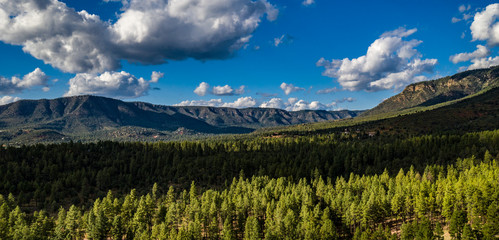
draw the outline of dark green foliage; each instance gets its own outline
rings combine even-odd
[[[496,87],[482,91],[478,94],[453,101],[447,102],[429,107],[416,107],[397,112],[371,116],[361,116],[351,119],[347,119],[330,122],[305,124],[292,126],[278,129],[267,129],[257,130],[261,135],[268,136],[289,136],[304,135],[309,136],[313,135],[330,133],[354,135],[358,137],[363,137],[385,135],[393,135],[400,138],[404,136],[415,136],[425,134],[462,134],[474,131],[492,130],[499,129],[499,87]]]
[[[449,231],[452,237],[457,239],[461,239],[461,235],[463,234],[463,230],[466,225],[467,219],[467,213],[464,211],[459,209],[455,209],[452,214],[452,216],[450,220],[450,224]],[[468,230],[468,235],[470,234],[469,231],[471,231],[472,230]]]
[[[350,175],[348,180],[340,176],[334,181],[317,176],[310,181],[301,178],[297,183],[289,178],[258,177],[233,179],[232,183],[224,190],[201,190],[192,182],[189,192],[185,190],[177,192],[169,190],[167,194],[157,194],[162,185],[156,185],[151,193],[138,196],[134,190],[122,198],[117,198],[109,192],[104,198],[97,198],[91,206],[81,215],[74,205],[67,210],[61,208],[57,214],[51,217],[42,211],[27,215],[14,203],[10,207],[5,198],[0,195],[1,239],[79,239],[83,236],[93,239],[248,239],[341,239],[440,239],[443,234],[442,225],[447,225],[455,239],[493,239],[497,217],[492,211],[497,208],[498,191],[487,195],[488,188],[499,189],[499,164],[493,159],[485,163],[473,158],[460,160],[446,169],[436,165],[428,166],[422,174],[412,170],[390,177],[386,172],[380,175]],[[434,208],[430,208],[422,215],[414,211],[391,212],[397,190],[405,202],[411,202],[406,207],[414,209],[425,194],[434,196]],[[445,200],[451,196],[456,199],[449,211],[450,219],[441,218]],[[474,214],[479,214],[480,225],[493,227],[491,228],[472,227]],[[481,193],[483,201],[478,202],[468,193],[470,189]],[[475,212],[474,208],[487,208],[485,215]],[[368,212],[365,217],[356,217],[357,213]],[[395,221],[405,214],[405,222]],[[400,229],[399,235],[391,232],[396,229]]]
[[[173,183],[188,187],[186,183],[194,181],[201,183],[200,187],[223,186],[242,171],[248,176],[259,175],[273,177],[292,177],[296,179],[313,177],[313,172],[333,179],[339,176],[348,177],[350,173],[365,174],[380,174],[387,168],[390,174],[396,174],[401,167],[407,172],[412,164],[415,171],[424,171],[427,164],[439,164],[444,165],[454,162],[456,158],[474,155],[483,156],[489,150],[488,157],[499,154],[499,130],[461,135],[431,135],[418,137],[398,138],[389,136],[363,139],[332,134],[311,137],[281,138],[260,138],[249,140],[151,143],[127,143],[103,142],[86,144],[76,143],[0,148],[0,194],[14,193],[20,205],[36,203],[28,207],[37,209],[42,208],[57,211],[59,204],[89,204],[83,200],[105,196],[109,188],[118,194],[124,194],[133,188],[144,189],[156,183],[163,186]],[[364,224],[369,224],[385,213],[363,209],[358,216],[362,217]],[[430,209],[417,207],[415,211],[421,216],[426,215]],[[432,201],[427,188],[420,197],[425,201]],[[405,208],[400,204],[394,203],[392,211],[400,211]],[[374,207],[383,203],[371,202],[369,206]],[[475,209],[480,213],[484,213],[487,209]]]

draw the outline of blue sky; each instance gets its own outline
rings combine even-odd
[[[235,107],[275,107],[291,110],[314,109],[363,109],[372,108],[383,100],[398,93],[409,83],[450,75],[468,69],[481,68],[499,64],[498,50],[499,40],[499,5],[491,1],[408,1],[254,0],[132,0],[128,1],[78,0],[24,0],[16,1],[0,0],[0,104],[20,99],[54,98],[82,94],[91,94],[123,99],[127,101],[141,101],[167,105],[205,105]]]

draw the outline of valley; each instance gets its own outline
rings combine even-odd
[[[499,108],[498,67],[462,73],[431,82],[415,84],[371,110],[365,111],[311,111],[291,112],[275,109],[241,109],[198,107],[169,107],[89,96],[32,101],[21,101],[0,107],[1,136],[5,144],[0,150],[0,239],[15,239],[21,236],[49,238],[139,239],[281,239],[287,236],[291,239],[437,239],[447,238],[494,239],[499,233],[499,191]],[[434,87],[436,93],[428,94],[425,86],[439,86],[450,79],[456,79],[450,88]],[[199,137],[191,140],[172,136],[184,134]],[[470,83],[476,80],[479,87],[469,90]],[[40,145],[29,142],[41,135]],[[404,98],[407,104],[393,104]],[[456,95],[458,85],[465,87]]]

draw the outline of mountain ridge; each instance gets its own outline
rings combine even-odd
[[[460,73],[434,80],[419,82],[408,85],[402,92],[387,99],[375,107],[364,112],[362,116],[376,115],[408,109],[421,106],[432,106],[437,104],[462,98],[479,92],[486,89],[499,86],[499,66],[489,68],[465,71]]]
[[[88,95],[65,97],[53,99],[23,100],[0,106],[0,129],[25,129],[55,131],[61,134],[70,135],[90,134],[99,131],[114,130],[126,127],[134,127],[159,131],[173,132],[182,129],[196,133],[212,134],[227,133],[248,133],[258,128],[270,126],[279,126],[314,122],[327,121],[358,116],[361,111],[350,111],[346,110],[338,111],[309,110],[292,112],[280,109],[250,108],[242,109],[195,106],[170,106],[160,105],[143,102],[126,102],[111,98]]]

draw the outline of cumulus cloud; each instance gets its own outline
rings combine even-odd
[[[227,103],[222,104],[222,107],[241,108],[244,108],[253,107],[257,104],[256,101],[256,100],[251,97],[242,97],[233,102]]]
[[[47,87],[47,83],[49,78],[41,69],[37,68],[32,72],[27,74],[21,78],[15,77],[7,78],[0,76],[0,94],[10,94],[19,93],[26,89],[29,89],[36,86],[43,86]]]
[[[268,101],[261,103],[259,107],[262,108],[274,108],[281,109],[285,108],[285,106],[283,100],[280,98],[273,98]]]
[[[46,63],[67,72],[82,72],[91,71],[96,72],[119,67],[119,62],[110,42],[110,35],[107,24],[100,20],[98,16],[90,14],[85,11],[76,12],[61,2],[54,0],[37,1],[33,0],[21,0],[17,1],[3,1],[0,5],[0,41],[10,44],[23,46],[23,50],[38,59],[42,60]]]
[[[63,95],[65,96],[86,95],[84,94],[96,95],[100,95],[124,99],[125,98],[134,98],[146,95],[150,89],[150,84],[154,79],[147,81],[142,78],[138,78],[127,72],[122,71],[120,72],[105,72],[101,74],[82,73],[78,74],[73,78],[69,80],[69,90]]]
[[[326,68],[322,75],[337,79],[338,83],[345,89],[352,91],[364,90],[369,91],[375,91],[389,89],[400,88],[408,84],[427,79],[422,74],[427,73],[431,73],[437,63],[437,59],[423,59],[420,53],[415,48],[423,41],[415,40],[404,40],[403,38],[410,36],[418,30],[416,29],[410,29],[400,28],[393,31],[384,33],[381,37],[373,42],[369,47],[366,54],[357,58],[351,59],[334,59],[331,61],[321,58],[315,65]]]
[[[303,88],[295,86],[292,84],[288,84],[284,82],[280,85],[280,87],[284,92],[287,95],[294,92],[306,90]]]
[[[242,108],[256,107],[265,108],[271,108],[284,109],[288,111],[315,110],[333,110],[337,108],[337,104],[344,102],[350,102],[356,100],[352,98],[346,98],[339,100],[334,101],[328,104],[324,104],[317,101],[312,101],[310,102],[296,98],[290,98],[286,101],[284,101],[280,98],[273,98],[269,100],[258,103],[256,99],[249,97],[241,97],[233,102],[225,102],[221,99],[201,100],[186,100],[174,105],[175,106],[204,106],[219,107]]]
[[[474,52],[470,53],[461,53],[450,56],[449,60],[454,63],[464,62],[468,61],[472,59],[478,58],[482,58],[488,56],[490,53],[489,49],[485,46],[481,45],[477,45],[477,49]]]
[[[471,61],[472,63],[471,65],[467,67],[467,70],[479,69],[484,68],[490,68],[488,67],[499,65],[499,56],[495,56],[497,57],[488,57],[472,59]]]
[[[284,109],[288,111],[316,110],[336,110],[338,103],[348,102],[352,102],[356,100],[353,98],[349,97],[338,100],[334,101],[328,104],[324,104],[318,101],[312,101],[310,102],[296,98],[290,98],[286,101],[284,101],[280,98],[273,98],[268,101],[261,103],[259,107],[264,108],[273,108]]]
[[[499,45],[499,22],[497,21],[499,17],[499,3],[495,3],[487,6],[486,9],[481,12],[476,13],[473,22],[470,27],[473,40],[480,40],[487,41],[488,45],[495,46]]]
[[[244,108],[253,107],[257,104],[256,100],[251,97],[242,97],[235,100],[237,101],[231,102],[223,102],[222,99],[200,100],[190,100],[183,101],[180,103],[173,105],[176,106],[202,106],[221,107],[240,108]]]
[[[210,87],[208,83],[204,82],[201,82],[199,86],[195,88],[194,93],[200,96],[205,96],[208,91]]]
[[[235,89],[228,85],[222,86],[214,86],[212,89],[209,84],[205,82],[202,82],[194,91],[194,93],[200,96],[204,96],[208,93],[219,96],[227,96],[240,95],[244,93],[245,91],[245,86],[243,85],[236,89]]]
[[[482,11],[476,13],[473,21],[470,27],[472,35],[473,41],[487,41],[488,46],[478,44],[476,50],[470,53],[465,52],[453,55],[449,58],[453,63],[457,63],[470,61],[472,64],[467,67],[463,66],[459,68],[460,71],[477,69],[482,68],[487,68],[492,66],[499,65],[499,57],[489,56],[491,53],[489,47],[494,47],[499,45],[499,22],[497,21],[499,17],[499,4],[490,4]]]
[[[328,106],[323,104],[318,101],[316,101],[308,102],[304,100],[299,100],[295,102],[287,107],[286,106],[286,110],[291,111],[311,110],[324,110],[329,107]]]
[[[18,97],[16,97],[8,96],[4,96],[0,98],[0,105],[4,105],[17,101],[22,99]]]
[[[315,0],[305,0],[301,3],[305,6],[308,6],[314,4],[315,2]]]
[[[157,83],[159,80],[160,79],[164,77],[164,73],[153,71],[152,73],[150,82],[155,83]]]
[[[244,85],[239,87],[238,89],[234,89],[230,86],[228,85],[224,85],[226,86],[214,86],[212,90],[212,94],[214,95],[221,96],[226,96],[239,95],[244,93],[245,91],[245,87]]]
[[[372,89],[400,89],[404,87],[410,83],[424,81],[429,79],[425,76],[420,74],[426,72],[433,72],[433,68],[437,63],[437,59],[427,59],[423,60],[419,59],[415,59],[415,60],[407,64],[405,69],[401,71],[397,72],[388,73],[385,77],[383,77],[378,80],[370,82],[369,86]]]
[[[228,58],[247,43],[265,15],[270,20],[274,20],[278,14],[278,10],[266,0],[187,0],[179,1],[157,0],[131,0],[114,24],[101,20],[99,16],[91,14],[83,10],[78,12],[57,0],[25,0],[9,1],[3,0],[0,6],[0,41],[10,44],[22,46],[24,51],[49,64],[66,72],[79,73],[99,73],[120,68],[120,59],[146,64],[158,64],[170,60],[180,60],[188,58],[203,60]]]

